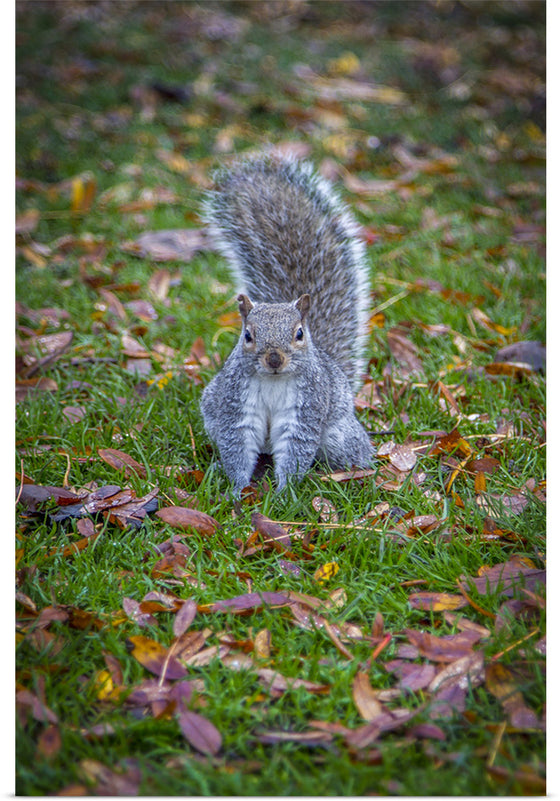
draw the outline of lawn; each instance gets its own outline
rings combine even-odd
[[[17,2],[16,437],[16,794],[21,795],[524,795],[545,793],[545,568],[546,564],[545,259],[545,5],[540,2],[126,2],[21,2]],[[239,326],[232,277],[201,222],[200,209],[216,168],[269,147],[308,159],[334,184],[361,224],[371,273],[372,308],[368,374],[356,405],[378,453],[370,470],[330,474],[319,468],[279,495],[267,472],[236,502],[202,425],[200,394],[236,342]]]

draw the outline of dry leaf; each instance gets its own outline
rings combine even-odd
[[[167,648],[152,639],[139,635],[128,638],[126,643],[134,658],[147,669],[159,677],[164,677],[170,680],[184,678],[187,674],[186,670],[170,652]]]
[[[462,608],[468,605],[468,601],[461,595],[454,595],[446,593],[424,592],[410,594],[408,600],[413,608],[421,610],[439,612],[437,611],[453,610]]]
[[[371,685],[368,674],[364,672],[358,672],[354,679],[352,687],[352,693],[354,702],[362,718],[367,721],[373,721],[384,713],[384,708],[379,702]]]
[[[214,756],[220,751],[222,744],[222,739],[221,735],[215,726],[205,717],[197,713],[187,710],[183,710],[177,716],[180,728],[183,735],[190,745],[200,752]]]
[[[111,448],[100,448],[98,451],[99,456],[108,464],[115,469],[124,471],[125,476],[130,477],[136,475],[143,478],[147,477],[147,471],[145,467],[130,456],[122,451]]]
[[[199,511],[185,507],[179,506],[164,507],[157,511],[156,515],[171,526],[177,528],[187,531],[196,530],[197,532],[206,536],[211,536],[221,529],[220,524],[211,516]]]

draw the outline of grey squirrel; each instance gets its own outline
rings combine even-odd
[[[282,491],[289,477],[299,479],[318,459],[333,468],[368,465],[373,455],[373,446],[355,415],[352,389],[360,385],[369,308],[369,294],[363,244],[357,237],[357,224],[339,201],[330,184],[315,173],[308,163],[264,157],[247,161],[218,176],[215,189],[206,203],[205,217],[234,274],[240,294],[238,298],[243,327],[240,338],[223,367],[204,390],[201,405],[206,432],[218,447],[225,472],[233,483],[236,496],[250,481],[260,453],[272,454],[277,488]]]

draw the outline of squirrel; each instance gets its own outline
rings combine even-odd
[[[260,453],[273,455],[276,487],[280,492],[290,478],[297,480],[318,460],[333,468],[369,465],[374,450],[366,432],[354,414],[353,390],[360,386],[369,313],[369,291],[363,244],[357,236],[358,226],[327,181],[318,175],[309,163],[288,159],[275,160],[267,156],[243,162],[216,177],[216,187],[205,202],[204,217],[236,279],[240,314],[243,322],[241,337],[222,368],[203,391],[201,406],[205,429],[218,448],[223,466],[237,496],[249,484]]]

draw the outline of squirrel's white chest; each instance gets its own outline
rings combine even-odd
[[[249,383],[244,404],[244,414],[243,425],[254,439],[258,450],[263,453],[275,453],[275,447],[284,435],[292,429],[296,421],[297,403],[297,390],[294,382],[290,376],[261,376],[254,376]]]

